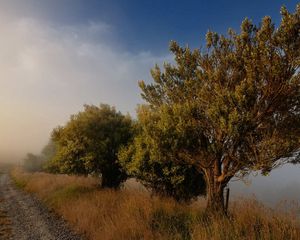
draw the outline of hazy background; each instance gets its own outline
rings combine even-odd
[[[70,115],[79,111],[85,103],[90,104],[107,103],[115,106],[124,113],[128,112],[134,116],[136,104],[141,103],[137,81],[142,79],[150,81],[149,69],[156,63],[161,64],[172,59],[168,51],[168,43],[171,39],[178,40],[180,44],[188,44],[193,48],[204,44],[204,36],[208,28],[223,33],[229,26],[237,29],[245,15],[257,22],[265,15],[271,15],[277,24],[280,20],[279,9],[284,2],[292,11],[298,1],[232,1],[157,1],[117,0],[113,1],[75,0],[0,0],[0,110],[0,159],[7,161],[20,161],[26,152],[38,153],[47,142],[51,131],[54,127],[67,121]],[[273,172],[270,177],[250,177],[253,183],[246,187],[243,183],[232,183],[233,194],[241,193],[251,195],[255,192],[258,198],[270,202],[284,198],[300,199],[300,185],[299,166],[286,166]]]
[[[46,6],[51,2],[58,5],[60,1],[44,1],[44,5],[39,6],[38,1],[0,1],[0,27],[1,31],[0,44],[0,107],[1,111],[0,124],[0,154],[5,158],[20,158],[27,152],[37,152],[46,144],[49,134],[54,127],[65,122],[70,114],[78,112],[84,103],[91,104],[108,103],[115,106],[123,112],[135,113],[136,104],[140,102],[139,92],[137,84],[138,80],[149,78],[149,70],[157,62],[162,62],[162,59],[167,60],[167,56],[157,56],[148,51],[141,51],[133,53],[114,42],[114,33],[116,29],[107,23],[98,20],[86,19],[79,23],[57,22],[54,15],[46,17],[42,14],[47,12]]]

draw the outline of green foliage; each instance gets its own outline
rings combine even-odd
[[[26,157],[23,161],[23,166],[25,170],[30,172],[34,172],[42,170],[43,163],[43,159],[38,155],[35,155],[31,153],[28,153]]]
[[[153,111],[145,106],[141,106],[138,111],[138,116],[139,122],[137,128],[137,133],[132,143],[125,148],[121,149],[119,153],[119,159],[121,164],[128,174],[134,177],[154,193],[159,195],[172,197],[178,201],[188,201],[201,195],[205,194],[205,184],[202,172],[195,168],[195,166],[184,163],[176,154],[179,146],[173,143],[174,140],[178,142],[187,140],[186,136],[178,136],[174,130],[176,121],[175,122],[170,118],[158,118],[162,116],[160,112]]]
[[[125,116],[108,105],[101,104],[99,107],[92,105],[84,105],[84,111],[71,116],[70,120],[65,126],[56,128],[53,132],[52,139],[56,145],[57,151],[55,156],[50,163],[50,167],[62,173],[75,174],[101,174],[103,187],[118,187],[127,177],[117,161],[117,153],[120,147],[126,144],[131,137],[132,133],[131,126],[131,119],[127,116]]]
[[[56,146],[54,142],[50,139],[46,146],[45,145],[41,152],[41,156],[43,157],[45,161],[48,161],[54,157],[56,153]]]
[[[276,29],[269,16],[264,18],[259,26],[255,26],[250,20],[246,19],[242,22],[240,34],[229,29],[227,37],[213,32],[208,32],[206,37],[207,41],[206,50],[191,50],[187,47],[183,48],[173,41],[169,47],[175,57],[175,65],[166,63],[162,71],[157,65],[152,71],[154,83],[150,84],[140,83],[143,98],[148,102],[150,110],[144,111],[141,122],[152,124],[151,128],[144,129],[144,137],[159,149],[165,149],[157,154],[167,156],[170,151],[176,157],[168,159],[175,161],[180,160],[202,170],[205,174],[208,192],[208,207],[214,210],[218,209],[224,210],[223,189],[233,176],[242,177],[254,170],[261,170],[264,174],[281,165],[291,161],[292,157],[300,147],[300,76],[299,72],[300,54],[300,4],[294,13],[289,13],[286,8],[281,8],[282,20],[280,24]]]

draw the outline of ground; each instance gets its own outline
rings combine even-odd
[[[70,231],[70,229],[64,221],[51,212],[44,206],[33,196],[23,192],[15,187],[8,174],[0,174],[0,240],[67,240],[80,240],[81,238]]]

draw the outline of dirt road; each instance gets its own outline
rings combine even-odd
[[[8,174],[0,174],[0,240],[67,240],[79,240],[80,238],[71,232],[64,221],[48,211],[36,198],[15,188]]]

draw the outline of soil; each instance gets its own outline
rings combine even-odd
[[[82,240],[83,238],[71,231],[70,228],[64,220],[47,209],[37,198],[30,194],[26,193],[21,190],[16,188],[13,183],[8,174],[0,174],[0,240],[74,240]]]

